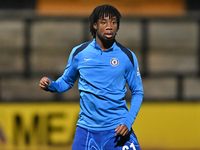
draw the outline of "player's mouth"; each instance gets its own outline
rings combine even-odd
[[[113,36],[113,34],[111,33],[105,33],[105,37],[108,38],[112,38]]]

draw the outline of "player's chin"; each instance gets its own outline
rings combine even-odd
[[[104,39],[108,41],[113,41],[115,38],[115,36],[111,36],[113,37],[105,37]]]

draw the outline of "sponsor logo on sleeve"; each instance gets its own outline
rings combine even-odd
[[[139,66],[137,66],[137,76],[139,76],[140,75]]]

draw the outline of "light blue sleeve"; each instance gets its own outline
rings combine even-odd
[[[134,122],[140,109],[143,99],[143,88],[141,76],[140,74],[138,62],[136,57],[134,53],[132,53],[134,62],[134,67],[133,65],[128,67],[127,66],[126,75],[126,81],[128,85],[132,95],[130,107],[129,111],[125,119],[123,124],[125,124],[128,128],[130,132],[132,125]]]
[[[69,59],[66,67],[62,76],[60,77],[55,81],[51,81],[51,83],[48,87],[47,85],[47,90],[54,93],[59,92],[57,93],[62,93],[72,88],[76,80],[79,75],[78,70],[77,72],[77,67],[78,61],[76,59],[72,59],[74,51],[75,51],[77,47],[73,49],[69,57]]]

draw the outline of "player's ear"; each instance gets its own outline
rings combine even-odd
[[[94,29],[97,30],[97,23],[94,23],[93,26]]]

